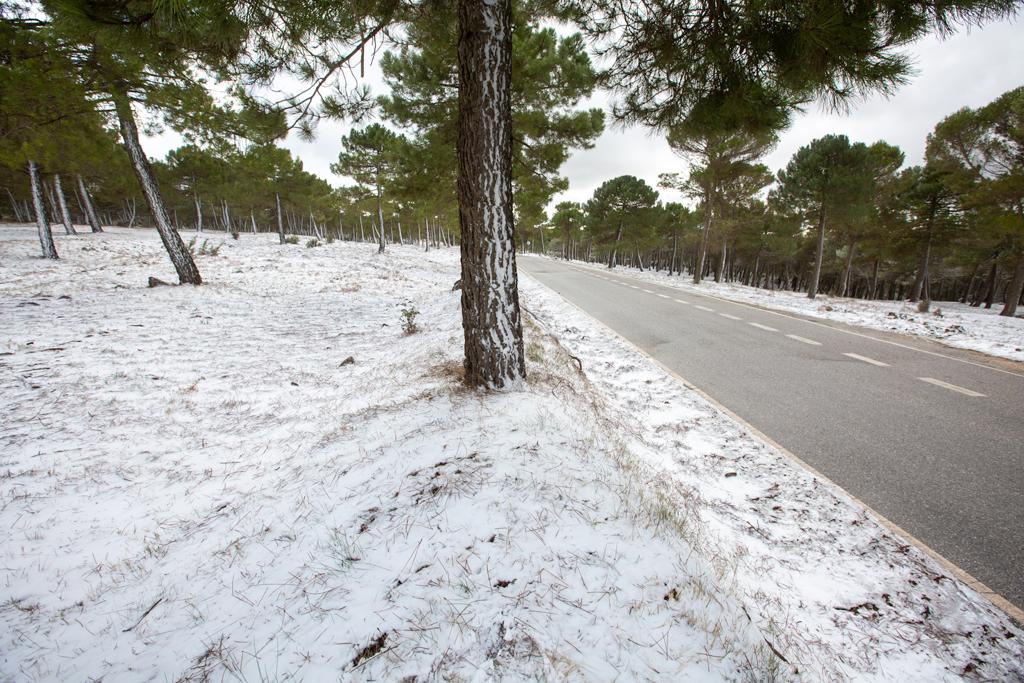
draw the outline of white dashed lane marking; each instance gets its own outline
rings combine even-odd
[[[968,389],[933,378],[925,377],[918,377],[919,380],[969,396],[974,397],[985,397],[985,394],[984,394]]]
[[[788,334],[787,337],[806,344],[811,345],[818,346],[823,345],[819,342],[796,335]]]
[[[846,356],[867,363],[877,366],[882,367],[889,367],[889,364],[864,356],[858,354],[852,353],[842,353]]]
[[[937,379],[929,377],[917,377],[920,381],[971,397],[985,397],[985,394]],[[591,273],[600,279],[632,288],[648,294],[654,294],[665,299],[670,299],[679,304],[688,305],[692,302],[676,298],[610,277]],[[844,351],[843,355],[853,359],[879,367],[891,367],[890,364],[858,354]],[[821,342],[794,334],[785,334],[786,337],[807,345],[816,346],[822,346]],[[756,322],[749,322],[748,324],[759,329],[771,332],[779,332],[776,328]],[[725,313],[717,313],[721,317],[735,321],[742,321],[741,317]],[[694,308],[714,314],[715,309],[694,303]],[[580,268],[581,272],[587,272]]]

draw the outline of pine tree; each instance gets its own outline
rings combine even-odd
[[[233,3],[217,0],[183,3],[166,3],[155,1],[102,3],[92,0],[77,0],[44,4],[48,17],[45,28],[59,37],[60,52],[74,65],[74,78],[91,89],[91,101],[111,107],[117,121],[124,146],[158,232],[182,284],[201,284],[201,278],[195,263],[170,220],[150,162],[141,146],[135,109],[136,104],[159,111],[175,129],[209,137],[227,133],[255,136],[280,134],[284,122],[279,113],[260,111],[252,100],[232,89],[235,99],[229,104],[218,104],[208,91],[203,75],[228,76],[251,38],[248,23]]]
[[[818,291],[827,229],[833,221],[848,220],[852,212],[864,202],[870,190],[870,176],[868,172],[868,149],[863,143],[851,144],[845,135],[828,135],[817,139],[797,151],[784,169],[778,172],[777,198],[793,212],[815,226],[816,242],[812,271],[808,286],[808,297],[814,299]]]
[[[577,202],[562,201],[556,204],[554,213],[550,221],[553,228],[562,232],[562,257],[568,260],[572,257],[571,249],[576,238],[586,222],[586,215],[581,205]]]
[[[607,250],[607,268],[614,268],[617,263],[619,249],[624,239],[628,242],[637,242],[645,238],[644,231],[652,229],[652,216],[658,197],[657,192],[644,181],[634,176],[623,175],[606,181],[596,189],[592,197],[584,206],[588,219],[588,229],[595,243]]]
[[[929,162],[940,172],[945,173],[945,184],[960,195],[966,206],[984,211],[989,243],[994,242],[993,253],[1006,257],[1011,274],[1000,315],[1014,316],[1024,288],[1024,85],[1004,94],[991,103],[977,110],[963,109],[951,115],[938,124],[933,134],[929,136],[927,154]]]
[[[702,280],[710,238],[716,215],[723,205],[723,192],[726,185],[742,183],[742,178],[763,176],[760,166],[754,162],[769,151],[778,142],[774,129],[754,134],[741,131],[713,132],[685,125],[678,125],[670,128],[667,140],[674,152],[695,165],[687,179],[683,181],[678,173],[662,174],[659,181],[662,186],[677,189],[701,201],[703,208],[701,242],[693,275],[694,284],[699,284]],[[766,185],[766,181],[752,190],[751,194]]]
[[[342,139],[342,149],[337,162],[331,165],[331,170],[336,173],[352,177],[359,184],[372,190],[376,199],[376,210],[379,234],[378,253],[384,253],[386,245],[383,204],[385,189],[396,182],[401,167],[399,163],[406,143],[404,136],[399,135],[379,124],[372,124],[362,129],[354,130]]]

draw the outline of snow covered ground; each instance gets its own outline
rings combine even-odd
[[[1024,675],[1024,631],[925,556],[902,543],[846,497],[759,441],[622,341],[540,285],[524,278],[529,384],[523,392],[484,395],[459,383],[461,350],[457,251],[393,247],[381,257],[372,245],[278,246],[273,235],[206,236],[219,254],[198,256],[204,286],[145,288],[147,276],[174,279],[155,232],[140,230],[57,238],[61,261],[43,261],[32,229],[0,226],[0,530],[0,681],[463,680],[1014,680]],[[413,309],[420,332],[404,334],[402,312]]]
[[[689,275],[667,277],[666,272],[617,266],[613,272],[655,283],[773,309],[875,329],[920,336],[954,347],[971,350],[1016,361],[1024,361],[1024,317],[1000,317],[1001,303],[988,310],[954,302],[933,302],[929,313],[918,313],[917,305],[901,301],[870,301],[819,294],[814,300],[808,299],[805,293],[762,289],[734,283],[717,283],[709,279],[696,287]],[[577,262],[582,266],[605,270],[604,266]]]

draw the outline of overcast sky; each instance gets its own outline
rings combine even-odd
[[[872,142],[881,138],[904,149],[908,165],[922,162],[926,136],[943,117],[964,106],[977,107],[986,104],[1004,92],[1024,84],[1024,25],[1017,19],[960,32],[944,40],[930,36],[909,48],[917,70],[907,85],[891,98],[876,96],[853,104],[848,114],[828,113],[815,105],[795,117],[793,125],[782,134],[779,146],[763,160],[773,171],[781,168],[798,148],[817,137],[830,133],[846,134],[852,141]],[[609,127],[590,150],[576,151],[561,170],[569,180],[569,189],[555,200],[585,201],[603,181],[619,175],[636,175],[656,187],[659,172],[686,171],[685,163],[673,154],[662,137],[639,127]],[[306,169],[325,177],[334,185],[350,184],[348,180],[331,174],[329,167],[340,151],[340,138],[349,126],[335,122],[322,122],[315,141],[308,144],[292,136],[284,144],[302,159]],[[177,136],[165,135],[147,140],[146,147],[152,156],[160,157],[179,143]],[[375,68],[367,78],[377,95],[382,84]],[[601,106],[609,101],[603,92],[594,97],[592,106]],[[662,199],[675,200],[678,194],[661,190]]]

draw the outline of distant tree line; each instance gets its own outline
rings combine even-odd
[[[953,300],[987,308],[1001,301],[1001,315],[1012,316],[1024,302],[1024,87],[1019,87],[978,109],[964,108],[944,118],[928,136],[924,165],[903,168],[904,153],[886,142],[851,143],[845,135],[827,135],[799,148],[784,168],[773,175],[759,160],[777,141],[775,134],[712,134],[683,127],[670,128],[668,142],[691,165],[689,174],[662,173],[660,187],[677,189],[693,200],[694,208],[658,201],[657,192],[640,179],[624,176],[605,181],[586,203],[559,203],[546,228],[549,238],[530,247],[569,258],[689,274],[697,284],[706,278],[764,288],[870,299]]]

